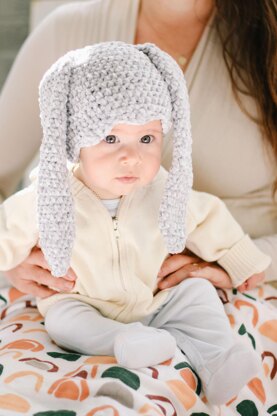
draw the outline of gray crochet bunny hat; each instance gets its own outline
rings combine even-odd
[[[40,151],[40,160],[38,182],[38,216],[40,244],[53,276],[64,276],[70,265],[71,254],[75,236],[74,209],[66,161],[77,162],[79,158],[80,148],[97,144],[110,132],[113,126],[119,123],[143,124],[156,119],[161,119],[163,132],[167,133],[173,123],[173,151],[172,162],[160,208],[159,225],[169,253],[178,253],[184,249],[186,238],[185,223],[186,211],[192,180],[191,155],[191,138],[188,95],[183,74],[175,61],[167,54],[163,52],[153,44],[132,45],[121,42],[105,42],[69,52],[55,63],[45,74],[39,87],[41,120],[43,131],[43,139]]]

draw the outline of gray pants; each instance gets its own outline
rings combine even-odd
[[[231,328],[222,304],[214,287],[207,280],[199,278],[184,279],[184,281],[171,289],[165,302],[155,313],[144,318],[141,322],[144,325],[165,329],[175,338],[179,347],[186,355],[197,372],[205,379],[209,375],[204,373],[209,369],[208,363],[218,356],[230,349],[234,344]],[[131,328],[135,329],[138,323],[122,323],[102,316],[100,312],[86,304],[69,298],[56,303],[49,310],[45,319],[46,329],[57,344],[65,348],[89,355],[114,355],[114,339],[119,332]]]

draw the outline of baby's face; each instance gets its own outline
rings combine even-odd
[[[143,125],[117,124],[111,131],[99,144],[81,149],[80,156],[80,164],[76,175],[82,180],[84,184],[94,191],[103,199],[113,199],[128,194],[135,189],[146,185],[152,181],[159,169],[161,161],[162,143],[162,127],[160,120],[155,120]]]

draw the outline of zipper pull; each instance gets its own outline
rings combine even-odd
[[[112,218],[113,222],[113,226],[116,238],[117,239],[119,239],[120,236],[118,228],[118,221],[116,217],[114,217]]]

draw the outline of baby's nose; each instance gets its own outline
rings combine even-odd
[[[136,147],[128,146],[122,151],[121,159],[122,163],[127,164],[136,164],[141,162],[141,156],[139,151]]]

